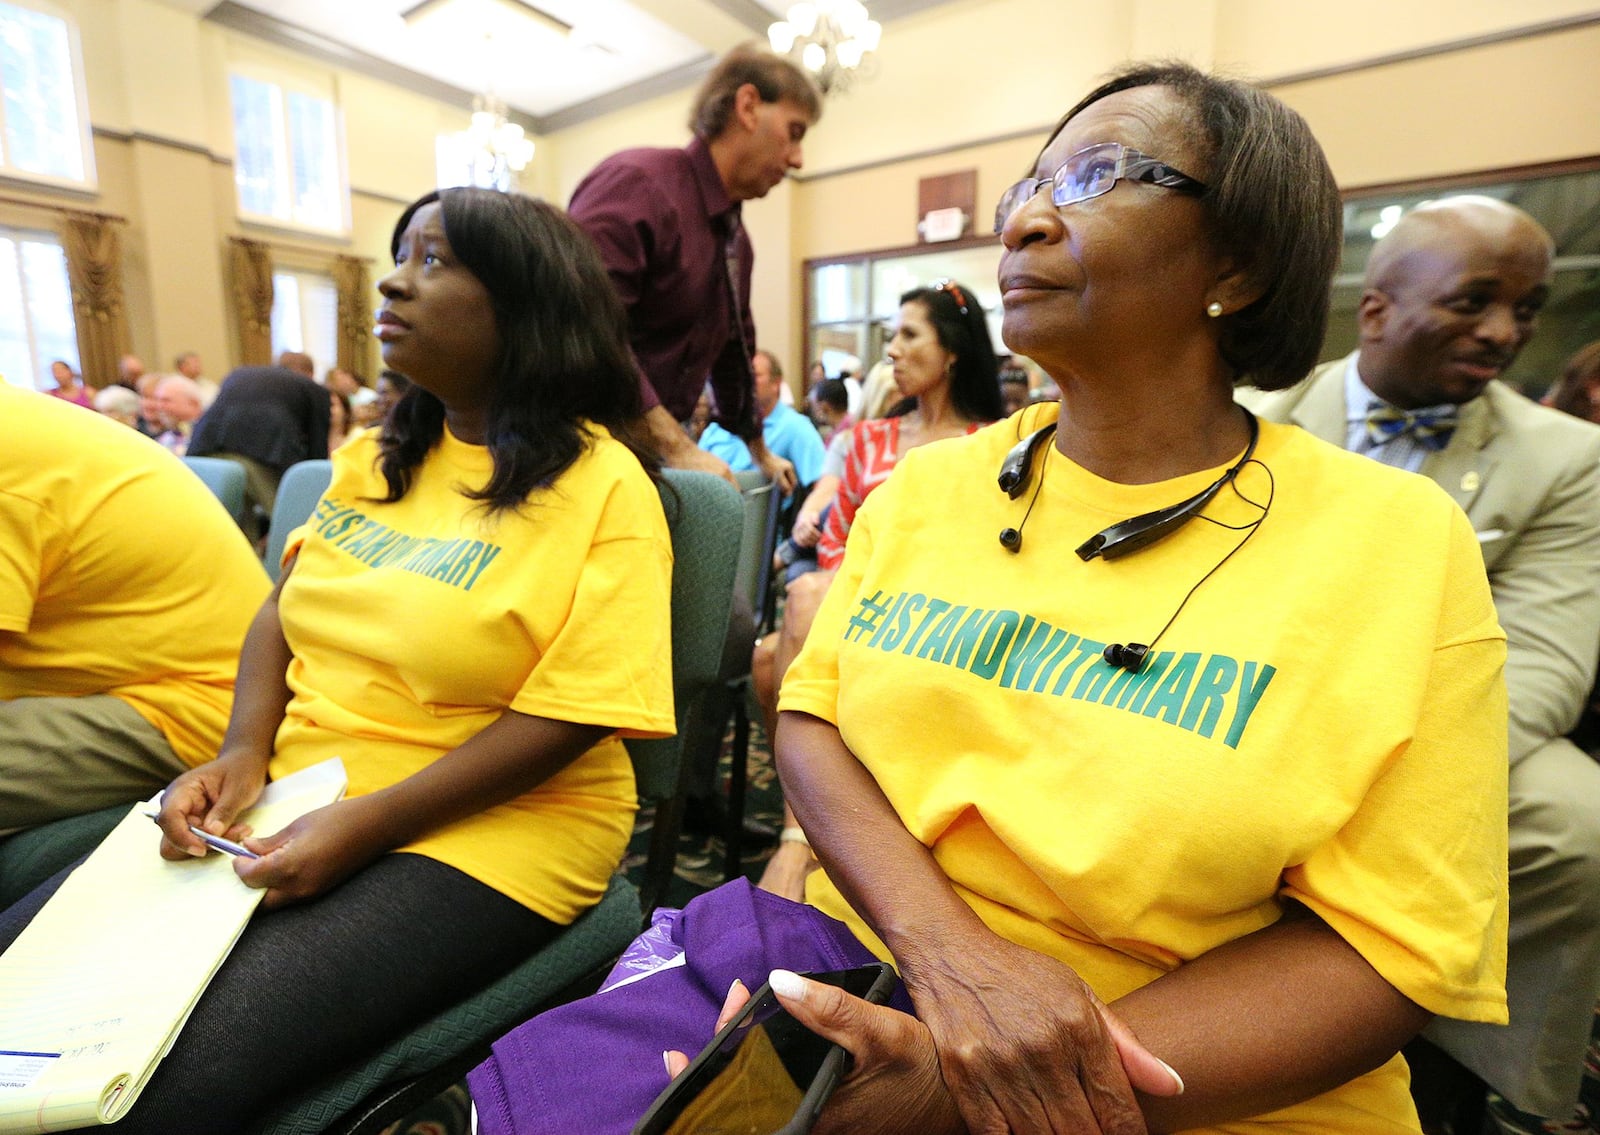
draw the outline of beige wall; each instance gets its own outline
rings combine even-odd
[[[1599,25],[1555,27],[1600,13],[1600,5],[1567,0],[1124,0],[1085,6],[1060,0],[954,0],[889,24],[872,74],[830,104],[806,145],[806,169],[798,179],[746,208],[758,254],[753,302],[761,340],[795,373],[801,369],[803,261],[913,242],[918,178],[967,169],[978,171],[978,230],[985,228],[989,202],[1027,166],[1051,123],[1098,75],[1125,58],[1172,54],[1265,80],[1312,122],[1343,185],[1358,186],[1600,154]],[[384,270],[390,227],[402,204],[432,185],[434,135],[465,125],[466,111],[245,37],[153,0],[56,0],[79,21],[100,184],[88,198],[8,184],[6,198],[104,210],[125,216],[128,305],[135,349],[162,366],[180,349],[200,349],[212,374],[223,373],[236,358],[226,277],[226,237],[254,235],[301,259],[344,253],[371,258],[374,279]],[[233,62],[273,66],[331,86],[343,108],[351,188],[351,234],[334,238],[240,223],[233,197],[227,68]],[[596,161],[628,145],[682,145],[690,91],[684,89],[540,139],[525,188],[562,203]],[[1543,34],[1400,60],[1396,56],[1542,25]],[[3,203],[0,220],[36,224],[47,213]],[[1316,70],[1353,68],[1324,78],[1294,78]]]

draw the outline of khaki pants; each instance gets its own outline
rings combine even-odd
[[[148,798],[188,767],[177,757],[163,735],[128,704],[108,694],[79,697],[31,697],[0,701],[0,836],[66,817]]]
[[[1437,1018],[1423,1034],[1481,1078],[1519,1110],[1543,1117],[1567,1118],[1577,1102],[1596,1001],[1600,998],[1600,764],[1566,739],[1558,738],[1535,750],[1511,769],[1509,783],[1509,882],[1510,916],[1507,983],[1510,1024],[1506,1028]]]

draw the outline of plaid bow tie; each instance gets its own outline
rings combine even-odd
[[[1381,445],[1409,433],[1420,443],[1434,451],[1442,450],[1448,443],[1458,423],[1458,414],[1455,407],[1409,411],[1386,405],[1373,405],[1366,414],[1365,424],[1369,438],[1374,445]]]

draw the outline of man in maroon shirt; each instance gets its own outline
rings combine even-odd
[[[739,47],[719,61],[697,94],[690,123],[695,136],[687,147],[627,149],[604,160],[576,188],[568,211],[595,241],[629,315],[630,342],[640,366],[646,425],[668,466],[703,469],[733,479],[725,462],[698,448],[679,423],[689,419],[709,378],[714,401],[713,419],[746,441],[756,465],[787,492],[794,488],[793,466],[766,450],[754,401],[750,356],[757,341],[748,303],[754,251],[739,218],[742,201],[764,196],[802,162],[801,140],[821,113],[821,97],[810,79],[790,61],[752,47]]]

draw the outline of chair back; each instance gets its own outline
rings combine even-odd
[[[287,469],[280,482],[270,523],[264,558],[264,564],[271,579],[276,582],[280,575],[280,565],[288,533],[306,521],[331,480],[331,462],[325,458],[298,462]]]
[[[670,738],[626,741],[641,799],[656,805],[647,860],[640,889],[640,901],[646,919],[661,900],[672,877],[683,813],[684,739],[691,710],[717,680],[726,636],[741,538],[743,503],[740,494],[721,478],[707,473],[665,469],[661,488],[674,554],[671,604],[673,677],[677,734]]]
[[[639,794],[648,801],[672,796],[678,789],[682,729],[691,702],[716,681],[732,597],[742,529],[742,500],[722,478],[706,473],[664,469],[661,490],[671,536],[674,559],[671,604],[674,698],[680,737],[626,742],[633,761]]]
[[[772,560],[777,541],[783,497],[774,484],[766,480],[762,474],[741,472],[735,475],[740,482],[743,505],[742,534],[733,592],[748,602],[748,608],[760,632],[773,575]]]
[[[224,506],[237,523],[243,528],[245,517],[246,477],[243,467],[237,463],[222,458],[185,456],[181,459],[199,478]]]

